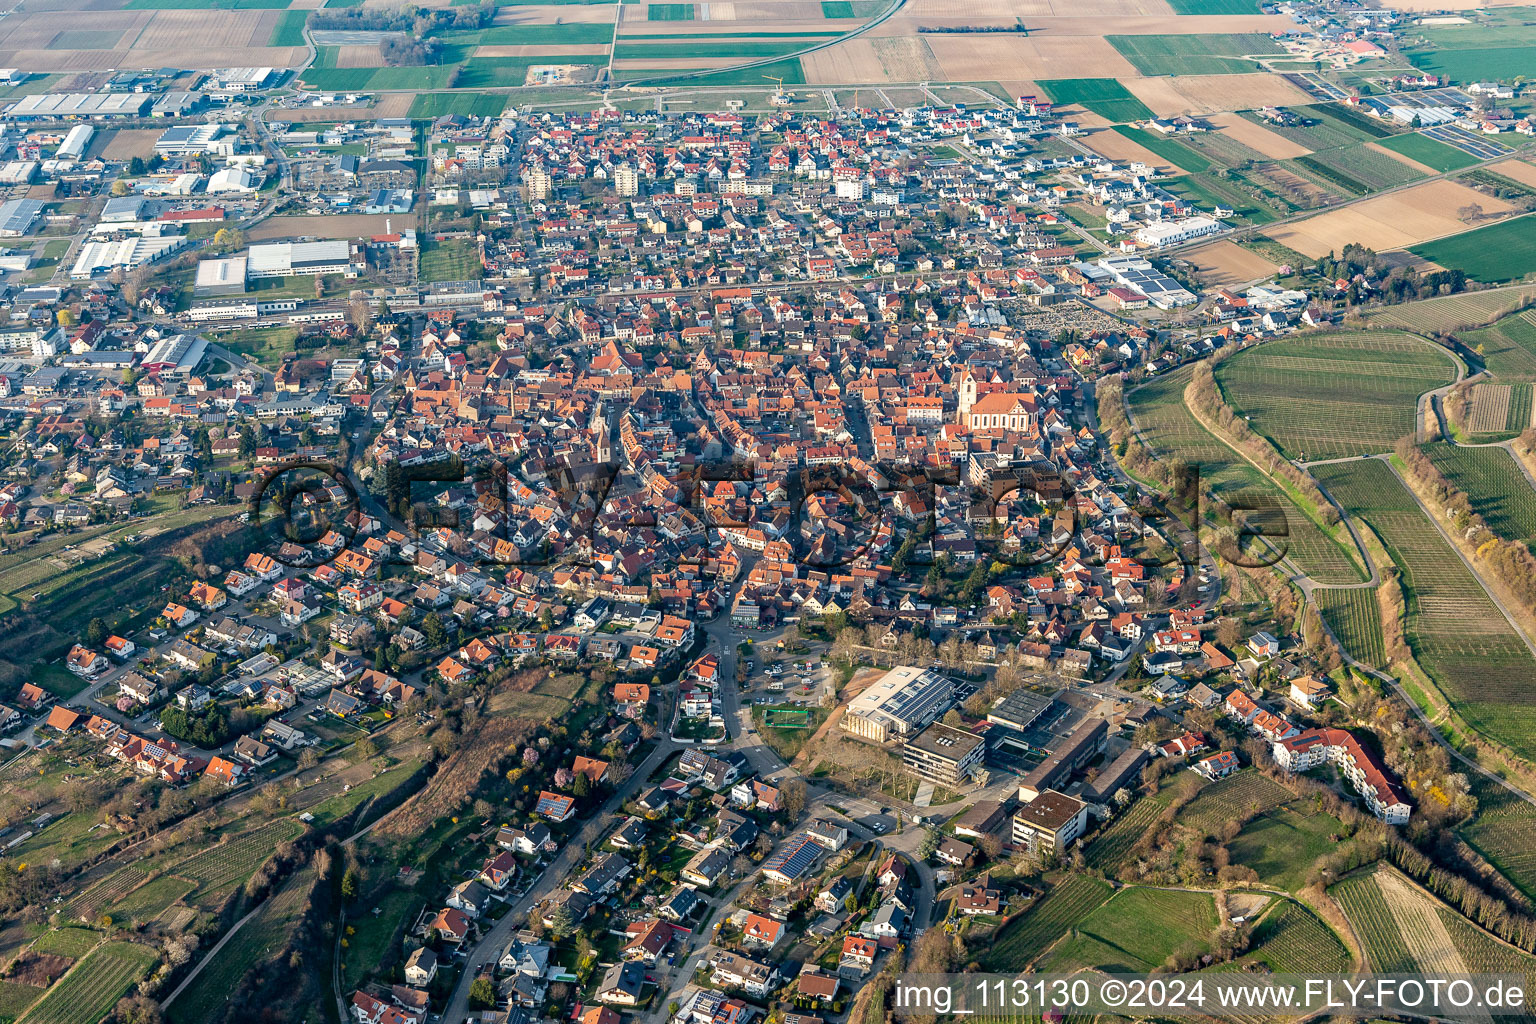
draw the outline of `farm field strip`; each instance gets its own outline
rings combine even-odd
[[[1128,399],[1135,422],[1147,444],[1159,458],[1175,457],[1199,466],[1202,478],[1218,496],[1231,497],[1239,493],[1259,494],[1273,497],[1284,512],[1289,533],[1284,542],[1290,556],[1307,575],[1322,583],[1359,583],[1366,578],[1344,550],[1260,472],[1198,422],[1183,404],[1183,391],[1193,371],[1185,368],[1155,378],[1131,394]]]
[[[1489,326],[1463,334],[1461,340],[1469,347],[1481,353],[1486,367],[1494,376],[1503,380],[1521,380],[1536,379],[1536,315],[1536,311],[1526,310],[1506,317]]]
[[[1369,961],[1369,969],[1379,973],[1414,971],[1414,961],[1401,935],[1395,918],[1387,904],[1373,871],[1358,874],[1342,880],[1328,890],[1329,895],[1336,901],[1354,926]]]
[[[1359,661],[1376,668],[1384,668],[1386,664],[1385,646],[1379,604],[1374,590],[1366,588],[1339,589],[1333,588],[1317,588],[1312,592],[1323,618],[1348,653]]]
[[[1487,521],[1490,529],[1505,539],[1529,542],[1536,537],[1536,493],[1509,451],[1500,447],[1459,447],[1445,441],[1423,446],[1427,455],[1453,485],[1467,494],[1474,510]],[[1525,407],[1528,418],[1530,406]]]
[[[1375,459],[1313,467],[1313,475],[1348,512],[1370,524],[1403,574],[1407,610],[1405,631],[1416,657],[1451,702],[1473,728],[1522,752],[1536,747],[1536,660],[1483,587],[1420,509],[1389,467]]]
[[[1536,221],[1527,215],[1411,247],[1414,254],[1448,269],[1460,269],[1470,277],[1483,282],[1496,282],[1519,279],[1536,270]]]
[[[1228,402],[1238,414],[1248,416],[1251,427],[1269,437],[1287,457],[1314,461],[1390,451],[1398,439],[1414,431],[1417,398],[1425,392],[1450,382],[1456,377],[1452,358],[1417,337],[1400,333],[1378,332],[1300,337],[1258,346],[1237,354],[1221,363],[1215,372]]]
[[[1294,798],[1294,793],[1257,771],[1250,770],[1241,772],[1206,786],[1180,813],[1179,822],[1201,831],[1213,832],[1255,806],[1261,812],[1280,805]]]
[[[1374,325],[1400,327],[1423,334],[1449,333],[1487,324],[1516,309],[1524,301],[1536,295],[1536,285],[1523,287],[1493,290],[1433,298],[1383,308],[1366,314],[1367,320]],[[1532,370],[1536,373],[1536,354],[1532,354]]]
[[[61,979],[50,988],[44,998],[22,1017],[23,1024],[93,1024],[107,1014],[121,997],[147,972],[157,959],[154,951],[137,943],[113,942],[100,947],[76,965]]]

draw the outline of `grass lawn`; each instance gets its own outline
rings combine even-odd
[[[1151,110],[1132,94],[1118,80],[1107,78],[1043,80],[1037,83],[1055,104],[1077,104],[1111,121],[1122,122],[1147,119],[1154,116]]]
[[[348,931],[343,978],[344,990],[351,991],[359,987],[368,976],[375,971],[390,951],[390,943],[399,924],[418,911],[425,902],[425,896],[409,889],[392,889],[369,906],[353,908],[348,915]]]
[[[424,282],[475,280],[482,276],[483,268],[479,261],[477,243],[471,239],[453,239],[441,242],[429,239],[422,244],[420,254],[419,277]]]
[[[1250,822],[1229,845],[1233,862],[1250,867],[1259,874],[1259,881],[1294,892],[1303,887],[1312,866],[1318,858],[1331,851],[1335,844],[1333,837],[1341,832],[1342,824],[1336,819],[1297,802],[1271,810]]]
[[[34,670],[32,681],[44,689],[58,697],[65,698],[71,697],[86,687],[86,681],[70,672],[61,664],[38,665]]]
[[[1536,222],[1528,215],[1412,247],[1410,252],[1447,268],[1463,270],[1468,276],[1483,282],[1499,282],[1519,279],[1536,270]]]
[[[77,927],[65,927],[46,932],[35,940],[29,948],[29,952],[52,954],[75,959],[82,958],[98,945],[103,937],[101,933],[92,929]]]

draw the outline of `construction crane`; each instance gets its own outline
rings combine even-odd
[[[778,88],[774,95],[770,99],[771,104],[775,106],[787,106],[791,104],[792,94],[786,93],[783,87],[784,79],[780,77],[767,76],[763,76],[766,80],[773,81],[777,84]]]

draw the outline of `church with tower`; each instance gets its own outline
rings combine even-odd
[[[978,380],[971,368],[967,366],[960,379],[958,389],[958,405],[959,423],[971,431],[994,429],[1029,432],[1037,428],[1038,400],[1036,395],[1008,391],[1008,382],[996,379],[985,382]]]

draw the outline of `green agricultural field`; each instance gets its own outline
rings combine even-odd
[[[1259,12],[1260,8],[1257,0],[1170,0],[1170,5],[1176,15],[1188,16],[1251,15]]]
[[[65,915],[67,919],[93,923],[101,912],[148,877],[148,873],[138,864],[128,864],[110,873],[70,901]]]
[[[1198,422],[1184,405],[1183,393],[1192,372],[1188,367],[1155,378],[1130,394],[1128,401],[1131,414],[1144,440],[1158,458],[1179,459],[1200,469],[1201,479],[1214,494],[1235,505],[1240,497],[1273,501],[1284,515],[1285,530],[1267,529],[1274,547],[1286,552],[1295,565],[1317,582],[1338,584],[1364,581],[1368,577],[1345,548],[1302,511],[1288,495]]]
[[[1511,80],[1517,77],[1536,75],[1536,46],[1496,46],[1450,50],[1444,49],[1410,49],[1406,55],[1416,68],[1449,78],[1453,83],[1464,84],[1486,80]]]
[[[1479,162],[1477,158],[1457,148],[1420,133],[1410,133],[1380,140],[1379,145],[1440,171],[1451,171],[1474,165]]]
[[[1247,824],[1229,846],[1232,862],[1252,868],[1258,875],[1261,882],[1289,891],[1299,891],[1306,883],[1313,864],[1333,849],[1343,826],[1336,818],[1319,812],[1302,800],[1282,806],[1274,807]]]
[[[990,972],[1018,972],[1026,967],[1070,929],[1076,927],[1109,898],[1112,890],[1104,881],[1082,874],[1070,874],[1025,912],[1014,919],[980,956],[983,969]]]
[[[1536,311],[1523,311],[1504,318],[1485,328],[1462,333],[1459,340],[1480,354],[1488,371],[1501,380],[1517,380],[1536,379]]]
[[[506,107],[507,97],[503,95],[468,92],[449,92],[445,93],[420,93],[413,99],[409,112],[411,118],[430,119],[449,114],[490,117],[499,116]],[[522,81],[522,75],[518,74],[518,82]]]
[[[1351,966],[1351,958],[1347,949],[1337,935],[1304,905],[1290,900],[1278,900],[1253,929],[1249,951],[1234,961],[1232,969],[1240,969],[1242,964],[1257,962],[1277,973],[1347,973]]]
[[[1122,125],[1117,125],[1113,130],[1119,134],[1134,141],[1183,170],[1195,173],[1205,172],[1211,168],[1211,161],[1190,147],[1158,133]]]
[[[424,282],[478,280],[483,274],[483,267],[480,262],[477,243],[472,239],[452,239],[440,242],[430,240],[423,244],[420,253],[419,278]]]
[[[79,963],[49,989],[46,996],[25,1015],[26,1024],[94,1024],[105,1016],[122,996],[152,968],[158,956],[151,948],[131,942],[113,942],[100,947]]]
[[[1322,617],[1346,651],[1359,662],[1380,669],[1387,665],[1379,604],[1374,589],[1350,589],[1316,588],[1313,593]]]
[[[1536,221],[1527,215],[1409,248],[1414,254],[1447,268],[1462,270],[1470,277],[1483,282],[1496,282],[1517,280],[1536,270]]]
[[[1404,631],[1417,659],[1445,696],[1473,728],[1527,756],[1536,748],[1536,664],[1524,643],[1477,580],[1385,463],[1377,459],[1312,467],[1313,475],[1348,512],[1366,521],[1379,536],[1400,570],[1408,606]]]
[[[1189,948],[1205,949],[1207,937],[1218,923],[1213,901],[1209,894],[1146,888],[1131,888],[1118,891],[1111,899],[1081,921],[1040,967],[1045,973],[1069,973],[1082,968],[1098,968],[1113,973],[1139,973],[1157,969],[1176,951]]]
[[[290,0],[129,0],[121,9],[130,10],[283,10],[289,6]],[[333,1],[331,6],[344,6]]]
[[[1117,80],[1108,78],[1046,80],[1037,83],[1044,93],[1057,105],[1077,104],[1111,121],[1124,122],[1149,119],[1155,115]]]
[[[765,65],[716,71],[665,70],[627,72],[619,76],[622,80],[631,81],[643,80],[647,85],[680,85],[692,83],[703,85],[735,85],[772,88],[768,79],[782,79],[786,86],[805,84],[805,74],[799,58],[786,58]]]
[[[1212,34],[1166,35],[1111,35],[1104,37],[1145,76],[1229,74],[1255,71],[1259,66],[1246,55],[1265,55],[1283,53],[1283,49],[1263,33],[1216,33]]]
[[[268,46],[288,46],[297,47],[305,45],[303,30],[310,12],[304,10],[284,11],[268,41]]]
[[[1413,957],[1402,937],[1399,927],[1378,885],[1375,871],[1365,871],[1346,878],[1329,889],[1329,894],[1339,905],[1351,922],[1369,960],[1369,969],[1379,973],[1410,972],[1417,968]]]
[[[690,3],[653,3],[647,5],[647,21],[692,21],[695,17],[695,6]]]
[[[1398,439],[1414,431],[1416,402],[1421,394],[1455,380],[1452,357],[1422,339],[1397,332],[1378,331],[1297,337],[1251,348],[1222,362],[1215,371],[1227,401],[1239,415],[1247,416],[1250,427],[1272,439],[1287,457],[1314,461],[1390,451]]]
[[[614,50],[614,59],[636,59],[655,60],[695,58],[701,55],[724,58],[762,58],[779,56],[804,49],[815,40],[810,39],[717,41],[695,36],[686,41],[636,42],[623,36]]]
[[[481,89],[521,87],[526,80],[528,70],[531,66],[551,64],[551,57],[487,57],[470,59],[461,66],[459,77],[454,84],[457,89]],[[514,97],[491,95],[482,98],[481,111],[488,111],[493,101],[498,107],[493,113],[499,113],[510,99],[520,104],[528,103],[526,92],[520,92]],[[607,58],[599,55],[571,55],[558,57],[558,62],[564,64],[599,66],[607,63]],[[417,96],[419,101],[426,96]]]
[[[457,65],[444,64],[424,67],[343,68],[312,67],[301,74],[303,83],[313,89],[323,91],[418,90],[447,89],[450,85]]]
[[[1509,451],[1499,447],[1460,447],[1447,442],[1424,445],[1425,453],[1455,487],[1466,493],[1473,508],[1501,538],[1529,543],[1536,541],[1536,493]],[[1525,410],[1529,418],[1529,403]]]
[[[1179,823],[1213,836],[1227,822],[1256,811],[1268,810],[1294,798],[1292,792],[1256,770],[1245,770],[1206,786],[1179,814]]]

